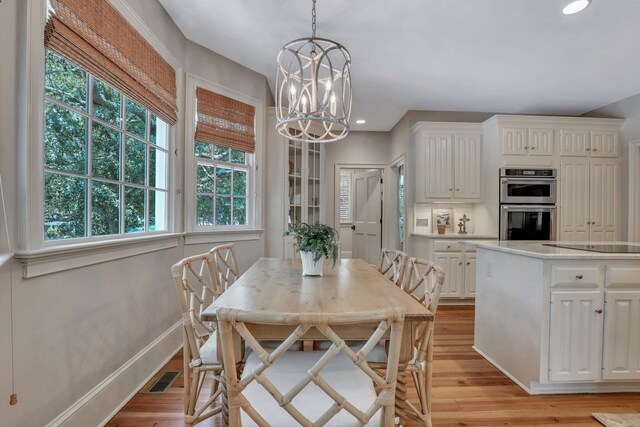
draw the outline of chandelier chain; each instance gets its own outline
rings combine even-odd
[[[312,38],[315,38],[316,36],[316,0],[312,0]]]

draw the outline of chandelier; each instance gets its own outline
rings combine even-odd
[[[312,2],[312,36],[291,41],[282,47],[277,58],[278,67],[276,82],[276,130],[283,136],[290,140],[314,142],[332,142],[342,139],[348,134],[352,97],[350,75],[351,58],[349,52],[340,44],[331,40],[316,37],[316,0]]]

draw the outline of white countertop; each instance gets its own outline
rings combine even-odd
[[[467,240],[497,240],[498,237],[495,235],[471,234],[462,235],[455,233],[446,234],[428,233],[417,233],[413,232],[409,235],[420,237],[434,239],[444,239]]]
[[[546,243],[561,244],[626,244],[640,247],[640,244],[629,242],[569,242],[525,241],[483,241],[470,243],[480,249],[485,249],[544,259],[625,259],[640,260],[640,254],[618,253],[602,253],[547,246],[543,245]]]

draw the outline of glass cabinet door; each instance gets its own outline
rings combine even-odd
[[[307,222],[310,224],[318,224],[320,221],[320,150],[320,143],[309,143],[308,146],[307,157],[308,161],[307,176],[307,204],[308,208],[307,217]]]
[[[302,216],[303,194],[303,172],[304,168],[303,161],[303,143],[298,141],[289,141],[288,146],[288,177],[289,191],[288,195],[289,209],[287,222],[287,226],[301,224],[304,220]]]
[[[287,169],[288,199],[287,227],[305,222],[311,224],[318,224],[320,220],[321,186],[321,164],[322,148],[320,143],[307,143],[295,141],[288,141],[287,152]]]

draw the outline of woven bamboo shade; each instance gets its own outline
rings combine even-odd
[[[254,127],[255,107],[199,87],[196,89],[197,103],[197,125],[195,139],[201,141],[251,153],[255,152],[255,136]]]
[[[162,57],[119,13],[107,0],[50,0],[50,16],[45,29],[45,45],[61,54],[122,92],[154,113],[169,124],[174,125],[177,121],[176,86],[176,72]]]

